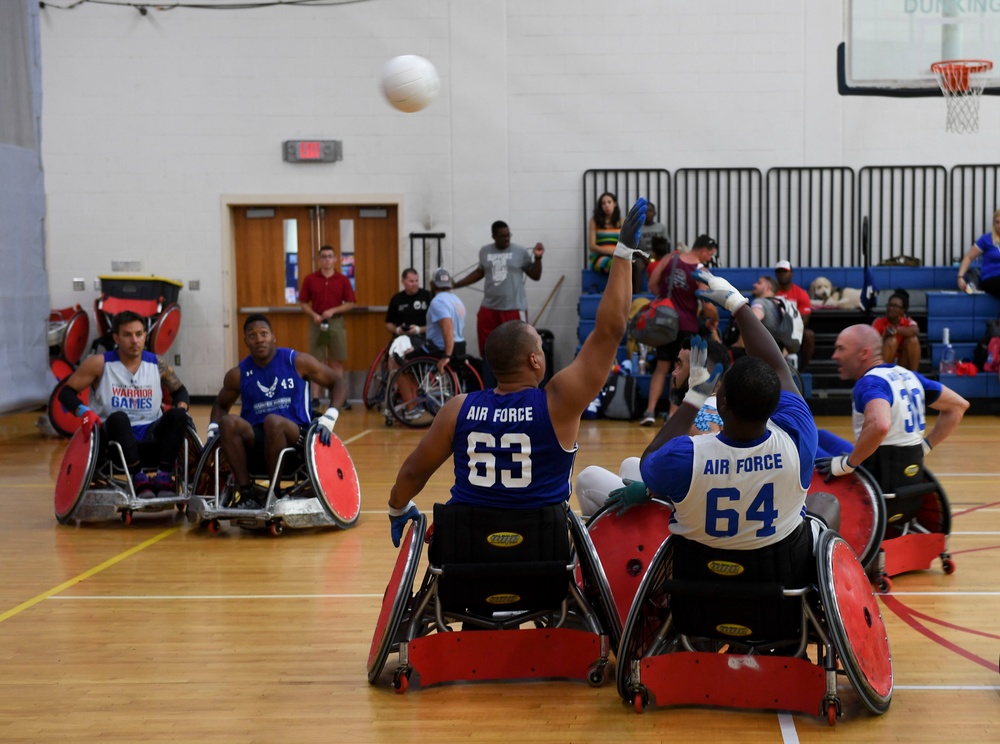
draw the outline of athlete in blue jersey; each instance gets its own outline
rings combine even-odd
[[[189,394],[171,367],[161,358],[145,350],[146,326],[143,317],[131,311],[123,311],[112,318],[111,331],[117,349],[88,357],[67,381],[58,396],[62,405],[82,418],[82,427],[88,432],[103,421],[102,431],[106,437],[120,443],[137,495],[148,496],[157,493],[165,496],[174,493],[173,469],[190,420],[188,414]],[[138,442],[150,443],[157,451],[158,471],[152,480],[141,469]],[[174,407],[165,413],[161,409],[163,388],[169,392]],[[90,387],[90,406],[84,404],[77,395]]]
[[[750,309],[746,299],[730,283],[700,268],[693,276],[708,287],[697,294],[731,311],[744,339],[747,356],[738,359],[724,374],[720,363],[710,372],[706,366],[707,344],[700,338],[692,339],[690,385],[682,403],[643,453],[640,466],[643,482],[614,493],[611,502],[620,502],[624,508],[648,500],[651,494],[668,501],[675,507],[670,532],[696,542],[730,550],[749,550],[808,538],[803,529],[808,487],[811,482],[817,435],[812,415],[798,392],[781,351],[770,333]],[[716,387],[718,412],[723,422],[723,432],[692,437],[688,435],[698,411]],[[821,498],[814,508],[828,524],[840,525],[835,498]]]
[[[855,380],[852,414],[855,444],[827,432],[821,432],[819,454],[826,456],[817,463],[821,471],[837,476],[849,474],[862,463],[886,492],[895,492],[899,486],[920,482],[923,457],[956,429],[969,405],[968,401],[946,386],[895,364],[882,362],[882,336],[871,326],[859,324],[847,328],[838,335],[833,356],[841,379]],[[925,413],[927,405],[940,414],[930,432],[926,431]]]
[[[228,505],[254,509],[260,507],[253,498],[249,462],[259,471],[266,465],[267,473],[273,473],[281,451],[300,442],[310,424],[310,381],[327,388],[335,385],[336,372],[310,355],[278,347],[269,320],[262,314],[249,315],[244,324],[244,340],[250,352],[249,356],[227,372],[223,386],[212,406],[208,431],[210,441],[216,436],[221,436],[220,445],[232,471],[237,486]],[[328,446],[340,411],[331,406],[320,419],[320,442]],[[237,399],[242,401],[240,416],[228,414]]]
[[[529,508],[567,501],[570,494],[570,479],[581,415],[603,386],[626,328],[631,295],[632,262],[645,218],[646,201],[639,198],[626,219],[612,260],[608,283],[597,312],[596,326],[571,365],[554,375],[543,390],[538,389],[547,369],[540,336],[529,324],[519,320],[508,321],[491,331],[484,354],[498,381],[493,389],[455,396],[443,406],[426,435],[400,468],[389,502],[392,543],[398,547],[407,520],[417,518],[419,511],[412,499],[423,489],[431,475],[453,455],[455,472],[451,501],[495,507]]]

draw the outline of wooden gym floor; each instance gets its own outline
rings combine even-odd
[[[69,527],[58,525],[52,511],[53,484],[66,443],[42,438],[32,426],[38,413],[0,416],[0,742],[385,742],[416,741],[621,742],[688,741],[991,742],[1000,741],[1000,589],[995,578],[1000,550],[1000,419],[968,416],[956,434],[932,453],[928,462],[947,491],[955,515],[950,545],[958,572],[945,577],[938,562],[931,570],[895,578],[893,593],[881,601],[893,652],[896,688],[892,706],[884,717],[869,716],[851,690],[842,690],[846,713],[833,731],[822,718],[800,715],[689,708],[651,709],[639,716],[617,698],[613,678],[602,688],[561,681],[438,686],[396,695],[388,685],[393,656],[379,686],[368,686],[365,667],[374,624],[395,557],[384,507],[398,467],[421,433],[382,425],[381,417],[356,409],[341,416],[337,431],[351,452],[362,482],[362,516],[351,531],[287,531],[280,539],[227,526],[218,537],[192,528],[178,515],[136,517],[131,526],[115,523]],[[623,457],[641,452],[654,430],[617,422],[583,422],[577,468],[596,463],[614,469]],[[418,501],[423,511],[448,495],[450,465],[438,472]],[[850,438],[848,418],[821,418],[818,424]],[[206,431],[208,408],[200,405],[193,413],[200,432]]]

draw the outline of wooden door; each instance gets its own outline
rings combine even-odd
[[[243,343],[242,325],[250,313],[259,312],[268,315],[279,344],[304,351],[308,350],[308,321],[297,302],[297,291],[304,277],[314,271],[319,248],[323,245],[331,245],[342,262],[346,256],[353,256],[357,306],[347,317],[348,353],[345,369],[349,371],[367,371],[372,360],[390,339],[384,325],[385,308],[391,296],[399,290],[397,206],[319,205],[273,207],[253,206],[232,206],[232,218],[235,252],[237,323],[233,330],[239,359],[248,353]],[[293,275],[289,268],[293,255],[297,270]]]
[[[250,314],[257,312],[267,314],[279,345],[302,350],[308,350],[308,323],[297,301],[297,294],[287,293],[288,285],[293,283],[296,290],[302,277],[312,270],[316,227],[311,218],[314,213],[307,206],[245,207],[233,207],[233,224],[236,253],[235,267],[237,304],[237,322],[233,331],[236,337],[239,359],[248,354],[243,339],[243,323]],[[298,265],[290,281],[288,266],[297,261]]]
[[[348,354],[345,369],[349,371],[367,371],[373,359],[391,338],[384,326],[385,309],[390,299],[400,288],[399,276],[397,206],[353,206],[338,205],[321,207],[321,243],[332,246],[342,262],[353,251],[355,288],[358,308],[347,316]]]

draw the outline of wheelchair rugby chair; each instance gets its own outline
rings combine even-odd
[[[174,471],[176,493],[138,497],[128,473],[123,450],[117,440],[104,441],[100,427],[95,427],[87,434],[79,426],[69,442],[57,477],[54,501],[55,516],[61,524],[107,521],[119,518],[127,525],[131,523],[134,512],[159,512],[175,509],[184,512],[191,494],[192,475],[202,453],[202,444],[190,420]],[[155,474],[156,464],[149,443],[138,442],[143,470]]]
[[[883,714],[890,705],[893,687],[892,662],[882,616],[862,566],[847,542],[831,529],[821,532],[815,559],[809,547],[808,524],[780,543],[755,551],[719,550],[672,535],[659,549],[642,582],[628,616],[618,654],[617,685],[620,696],[640,713],[648,705],[705,705],[749,709],[789,710],[826,717],[832,727],[842,710],[838,681],[844,673],[865,706],[874,714]]]
[[[188,520],[196,525],[205,524],[211,534],[219,534],[223,520],[248,530],[266,530],[275,536],[281,535],[286,527],[297,529],[328,527],[351,528],[356,522],[360,512],[360,489],[358,477],[347,449],[336,435],[332,433],[329,447],[320,443],[315,420],[306,433],[304,441],[282,450],[274,473],[258,472],[250,462],[257,508],[230,505],[236,487],[222,449],[220,437],[214,437],[206,446],[194,475],[194,490],[187,511]]]
[[[443,682],[551,678],[580,679],[598,687],[606,681],[610,641],[601,619],[577,583],[576,570],[582,569],[590,581],[602,581],[588,570],[599,561],[581,521],[564,503],[533,509],[505,509],[435,504],[433,529],[429,532],[425,515],[420,515],[406,532],[378,617],[367,665],[369,683],[377,684],[390,654],[399,655],[391,683],[399,694],[408,690],[413,673],[422,687]],[[416,595],[412,590],[425,539],[429,544],[429,566]],[[611,597],[604,582],[603,597]]]

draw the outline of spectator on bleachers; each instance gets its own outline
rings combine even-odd
[[[659,261],[650,276],[650,288],[659,297],[669,296],[679,316],[679,333],[675,342],[656,348],[656,363],[650,382],[648,407],[640,421],[640,426],[652,426],[655,422],[656,407],[665,387],[667,378],[678,357],[684,341],[699,333],[699,302],[695,294],[699,284],[692,276],[700,264],[707,265],[715,257],[719,244],[711,237],[703,234],[698,237],[689,252],[674,251],[670,256]],[[708,326],[717,325],[717,315],[709,314]]]
[[[977,288],[996,297],[1000,298],[1000,208],[994,212],[992,232],[985,233],[978,238],[963,258],[959,266],[957,283],[960,290],[968,291],[969,284],[966,277],[971,262],[982,255],[981,271]]]
[[[887,301],[885,316],[874,320],[872,325],[882,338],[882,359],[889,363],[894,362],[900,366],[915,372],[919,366],[921,354],[919,339],[919,326],[907,314],[909,299],[908,293],[902,289],[896,289]]]
[[[621,215],[616,196],[608,191],[601,194],[596,203],[588,228],[589,267],[594,271],[604,274],[609,273],[613,254],[617,244],[622,223]]]
[[[803,372],[807,367],[813,355],[815,346],[815,332],[808,327],[812,311],[811,300],[807,291],[792,282],[793,270],[789,261],[780,259],[775,266],[775,274],[778,284],[776,296],[785,297],[795,302],[803,322],[804,327],[802,343],[798,353],[799,357],[798,369]]]
[[[776,295],[778,284],[776,279],[769,275],[761,275],[754,284],[751,293],[752,297],[750,308],[779,345],[784,353],[787,353],[778,337],[779,316],[777,307],[772,300]],[[730,323],[726,335],[726,341],[734,360],[746,355],[742,336],[735,323]]]

